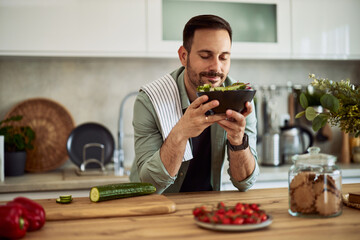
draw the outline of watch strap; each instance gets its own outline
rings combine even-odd
[[[228,148],[232,151],[237,151],[244,150],[249,146],[248,141],[248,135],[245,133],[244,132],[243,141],[241,145],[232,145],[227,139],[227,144]]]

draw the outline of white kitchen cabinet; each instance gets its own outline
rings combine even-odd
[[[85,1],[67,0],[0,0],[0,55],[5,56],[15,56],[19,55],[24,56],[142,56],[146,50],[146,0],[89,0]]]
[[[193,16],[201,14],[213,14],[218,15],[229,21],[232,26],[233,34],[232,58],[273,58],[277,59],[282,58],[290,58],[290,35],[290,0],[228,0],[224,1],[218,0],[187,0],[183,1],[175,0],[148,0],[148,51],[150,55],[172,57],[176,57],[178,48],[182,45],[182,34],[183,28],[187,21]],[[239,35],[242,35],[239,39],[235,38]],[[253,36],[253,38],[245,39],[249,36]]]
[[[293,58],[304,59],[360,59],[360,0],[319,0],[315,1],[311,0],[292,0],[291,8],[292,10],[292,50]]]

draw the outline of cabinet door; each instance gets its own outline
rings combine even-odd
[[[146,0],[89,0],[85,1],[65,0],[0,0],[0,55],[7,55],[73,56],[107,56],[138,55],[143,54],[146,50]]]
[[[176,57],[178,48],[182,45],[182,32],[186,23],[191,17],[202,14],[214,14],[222,17],[228,21],[232,27],[233,33],[232,58],[290,58],[290,4],[289,0],[229,0],[225,1],[213,0],[150,0],[148,4],[148,48],[150,53],[162,56],[172,56]]]
[[[344,0],[340,1],[334,0],[292,0],[292,26],[293,56],[296,58],[323,59],[360,59],[360,13],[360,1],[356,0]]]

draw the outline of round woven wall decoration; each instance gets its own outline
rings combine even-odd
[[[17,122],[12,122],[11,125],[18,126],[30,126],[35,132],[36,136],[33,142],[34,149],[27,151],[27,158],[25,170],[29,172],[43,172],[52,170],[57,168],[64,164],[68,159],[66,147],[67,139],[69,135],[74,128],[74,122],[72,117],[66,109],[61,105],[53,100],[42,98],[35,98],[26,100],[18,104],[14,107],[6,114],[5,118],[19,115],[23,116],[22,120]]]

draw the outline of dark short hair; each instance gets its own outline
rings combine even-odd
[[[194,36],[195,31],[199,29],[223,29],[227,31],[228,32],[230,37],[230,41],[232,42],[232,30],[230,25],[227,21],[220,17],[215,15],[199,15],[190,19],[186,24],[183,31],[183,45],[185,49],[189,52],[191,51],[191,48]]]

